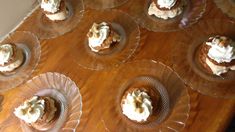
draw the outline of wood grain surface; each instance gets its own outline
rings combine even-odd
[[[84,68],[77,65],[75,61],[68,55],[76,42],[78,38],[77,35],[80,31],[75,29],[75,30],[54,39],[46,40],[41,40],[42,50],[43,55],[39,65],[33,76],[35,76],[41,73],[50,72],[59,72],[71,78],[79,87],[82,95],[83,107],[83,112],[80,123],[76,131],[97,132],[109,131],[105,127],[101,118],[102,110],[101,112],[98,107],[102,107],[102,102],[98,101],[103,97],[98,93],[102,91],[101,87],[113,82],[104,82],[106,78],[113,78],[113,74],[117,74],[114,69],[106,71],[92,71]],[[191,100],[191,109],[189,118],[183,131],[188,132],[221,132],[225,131],[235,113],[235,99],[222,99],[214,98],[202,95],[189,89]],[[171,53],[169,49],[170,44],[174,43],[176,36],[182,31],[166,33],[157,33],[146,31],[145,29],[141,29],[141,35],[140,46],[134,56],[130,61],[134,60],[149,59],[161,61],[170,66],[173,66],[170,58]],[[20,86],[16,88],[0,94],[2,102],[0,108],[0,123],[4,121],[4,119],[8,118],[10,114],[10,109],[14,101],[14,96],[21,92],[21,88]],[[224,19],[228,19],[215,5],[212,0],[208,0],[208,4],[207,9],[202,19],[220,18]],[[18,30],[24,30],[27,25],[35,17],[31,16]],[[9,131],[20,131],[20,128],[16,124],[12,124]],[[118,8],[124,11],[128,10],[129,2]]]

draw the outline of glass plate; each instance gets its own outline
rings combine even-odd
[[[64,75],[58,73],[54,73],[48,72],[49,73],[42,74],[33,78],[33,79],[28,81],[26,84],[21,87],[21,93],[20,93],[15,97],[16,101],[11,103],[15,105],[13,105],[10,111],[11,112],[11,116],[4,121],[0,125],[5,127],[0,129],[2,130],[0,131],[6,130],[4,131],[11,130],[11,126],[12,124],[20,126],[23,131],[36,131],[35,129],[21,121],[13,114],[14,109],[20,105],[25,100],[30,98],[35,95],[44,96],[48,96],[52,97],[59,102],[60,102],[61,108],[60,116],[53,126],[46,131],[75,131],[80,122],[80,118],[82,114],[82,98],[80,94],[79,89],[73,81],[69,78]]]
[[[16,32],[10,33],[8,37],[1,42],[0,41],[1,44],[8,43],[15,43],[18,48],[22,49],[25,59],[24,63],[18,68],[15,70],[11,72],[5,72],[7,73],[0,72],[0,92],[8,90],[12,88],[14,88],[23,83],[31,76],[37,66],[40,59],[41,54],[41,50],[40,43],[37,37],[33,34],[29,32],[21,31],[22,32],[18,31]]]
[[[70,54],[77,64],[85,68],[96,70],[110,69],[111,68],[127,61],[135,52],[139,45],[140,35],[140,31],[138,26],[132,18],[127,14],[120,11],[114,10],[105,10],[101,11],[89,11],[85,12],[84,18],[81,20],[80,24],[84,26],[80,26],[75,30],[78,31],[77,38],[79,38],[74,46],[71,51]],[[111,23],[112,26],[117,33],[120,34],[121,38],[121,42],[108,49],[101,51],[97,53],[92,51],[91,50],[88,45],[88,39],[87,34],[89,30],[94,22],[98,23],[105,22]]]
[[[41,39],[47,39],[54,38],[58,36],[60,36],[70,31],[76,27],[80,21],[83,16],[84,8],[83,1],[81,0],[65,0],[65,2],[69,10],[69,15],[67,19],[63,21],[55,21],[55,22],[50,20],[45,16],[40,7],[39,5],[38,9],[30,16],[36,16],[36,18],[29,18],[30,22],[26,28],[25,30],[28,30],[32,32],[38,36],[40,40]],[[41,0],[38,1],[41,2]]]
[[[214,0],[215,4],[216,2],[217,7],[221,9],[223,13],[224,13],[230,17],[233,18],[235,18],[235,0]]]
[[[177,72],[182,78],[185,82],[187,84],[193,89],[203,94],[215,97],[235,98],[235,71],[231,71],[221,76],[217,76],[207,72],[202,66],[196,58],[198,55],[198,50],[203,42],[207,41],[209,37],[216,35],[222,35],[227,36],[235,40],[235,24],[229,21],[223,20],[206,20],[200,22],[194,27],[190,28],[180,35],[178,43],[173,45],[172,50],[173,48],[173,56],[174,68]]]
[[[112,8],[120,6],[128,1],[129,0],[84,0],[84,4],[89,7],[93,9],[103,9]]]
[[[129,7],[128,13],[135,18],[138,23],[143,27],[151,31],[158,32],[163,32],[174,31],[186,28],[196,23],[203,15],[205,11],[206,7],[206,0],[185,0],[187,1],[187,5],[181,15],[171,19],[166,20],[157,18],[153,16],[149,16],[148,14],[148,10],[149,6],[150,5],[152,0],[131,0],[132,4],[129,4],[133,6]]]
[[[179,131],[183,129],[186,121],[189,115],[190,107],[190,98],[186,87],[177,74],[168,67],[160,62],[144,60],[142,61],[137,61],[129,63],[124,64],[117,70],[117,74],[112,85],[106,87],[110,87],[110,89],[106,89],[110,96],[106,96],[103,104],[103,108],[102,119],[107,130],[112,131],[128,132],[129,131],[159,131],[163,132],[174,131]],[[138,123],[130,120],[122,114],[121,105],[121,100],[123,96],[130,87],[148,87],[154,92],[158,92],[161,98],[160,109],[154,110],[155,111],[150,119],[146,122],[142,123]]]

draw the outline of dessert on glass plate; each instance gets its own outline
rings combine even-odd
[[[40,5],[41,8],[46,16],[47,17],[51,20],[54,21],[60,21],[64,20],[68,17],[69,13],[69,8],[66,6],[69,6],[65,4],[65,0],[42,0],[41,4]]]
[[[156,16],[154,17],[161,18],[167,20],[167,19],[174,18],[182,14],[184,10],[187,3],[187,1],[185,0],[152,0],[152,2],[149,7],[148,10],[148,14],[151,15]]]
[[[115,32],[111,24],[104,22],[100,22],[102,23],[93,23],[93,24],[87,35],[88,39],[88,43],[91,50],[95,52],[99,52],[100,50],[104,50],[110,48],[112,45],[117,44],[120,42],[120,35]]]
[[[131,2],[130,6],[128,10],[128,13],[135,18],[138,23],[143,27],[151,31],[158,32],[166,32],[180,30],[188,27],[194,24],[201,18],[205,11],[206,7],[206,0],[130,0]]]
[[[62,35],[70,31],[75,28],[80,21],[83,16],[84,10],[83,0],[39,0],[39,8],[32,13],[25,21],[27,24],[26,28],[24,26],[24,30],[28,30],[32,32],[37,35],[40,39],[48,39],[57,37]]]
[[[25,60],[25,56],[22,50],[23,49],[21,49],[14,44],[13,43],[11,44],[0,44],[0,72],[4,73],[7,72],[11,72],[18,68],[19,67],[23,64]]]
[[[2,131],[13,131],[17,128],[23,131],[31,132],[40,131],[48,131],[52,132],[67,131],[76,131],[77,128],[80,122],[80,118],[82,114],[82,98],[79,89],[75,83],[69,78],[62,74],[48,72],[35,77],[24,84],[19,88],[21,89],[17,95],[13,97],[10,97],[11,103],[9,113],[5,115],[0,115],[5,119],[0,124],[1,128],[0,129]]]
[[[43,96],[42,97],[38,96],[34,96],[29,99],[25,100],[21,105],[16,108],[15,109],[14,113],[16,117],[17,117],[21,120],[22,120],[27,124],[38,130],[46,130],[51,127],[52,124],[57,120],[59,115],[60,115],[60,104],[56,100],[51,97]]]
[[[101,100],[103,106],[102,113],[102,119],[104,122],[105,128],[109,131],[118,131],[122,132],[131,131],[178,131],[182,130],[185,126],[185,123],[188,117],[190,105],[188,92],[186,87],[183,82],[175,72],[165,65],[160,62],[158,62],[147,60],[143,60],[141,61],[136,61],[124,64],[117,69],[114,73],[109,73],[112,75],[118,73],[115,78],[109,79],[107,81],[112,83],[105,83],[105,85],[102,85],[106,92],[107,93],[103,95],[113,95],[111,96],[107,96]]]
[[[185,82],[188,85],[193,89],[205,95],[214,97],[229,98],[235,98],[235,38],[234,39],[235,32],[235,27],[234,23],[228,20],[220,20],[215,19],[213,20],[205,20],[201,21],[193,27],[186,30],[177,36],[176,44],[172,44],[173,53],[172,60],[174,64],[173,67],[174,69]]]
[[[103,70],[112,68],[124,63],[132,57],[139,45],[140,37],[140,31],[138,26],[132,18],[127,14],[121,11],[115,10],[99,10],[95,11],[89,11],[85,12],[84,16],[80,24],[83,26],[78,26],[74,31],[78,39],[74,42],[72,39],[73,47],[70,53],[71,56],[78,65],[83,67],[87,69],[96,70]]]
[[[207,71],[216,75],[219,76],[222,74],[224,74],[231,70],[235,70],[235,42],[231,39],[227,37],[218,35],[214,37],[210,37],[208,41],[204,42],[202,46],[201,47],[201,52],[199,55],[200,59],[199,57],[201,63]]]
[[[29,32],[21,31],[17,31],[10,34],[4,40],[0,42],[0,91],[4,91],[9,89],[14,88],[26,81],[28,77],[29,77],[34,73],[35,69],[38,64],[41,57],[41,47],[38,38],[33,34]]]

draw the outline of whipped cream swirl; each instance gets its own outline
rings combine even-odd
[[[152,114],[152,110],[153,108],[151,100],[149,96],[146,92],[142,92],[139,90],[135,91],[131,92],[133,93],[128,93],[127,97],[123,101],[122,108],[123,114],[127,116],[129,119],[134,120],[138,122],[146,121],[148,117]]]
[[[31,99],[27,100],[21,105],[17,108],[15,108],[14,114],[19,118],[27,123],[33,123],[35,122],[43,116],[45,107],[45,101],[43,99],[39,99],[39,97],[37,96],[33,96]]]
[[[176,4],[177,0],[157,0],[157,4],[161,7],[159,8],[165,8],[170,9]]]
[[[110,26],[109,28],[108,23],[104,22],[103,22],[99,24],[95,23],[93,24],[91,29],[90,29],[88,38],[89,40],[89,46],[92,47],[98,47],[102,45],[102,43],[106,40],[108,36],[110,31]]]
[[[59,11],[61,0],[42,0],[41,4],[41,8],[45,11],[52,13],[57,13],[55,12]]]
[[[13,55],[14,50],[13,49],[12,45],[8,44],[2,44],[4,45],[0,45],[0,65],[4,65],[4,64],[9,62],[9,61]]]
[[[226,38],[228,37],[220,36],[215,36],[217,37],[212,37],[208,39],[213,41],[209,42],[206,42],[207,45],[211,46],[210,50],[209,48],[208,56],[212,59],[218,63],[222,63],[224,62],[228,63],[232,61],[234,58],[235,60],[235,42],[234,42],[230,39]],[[223,44],[228,43],[225,45]]]

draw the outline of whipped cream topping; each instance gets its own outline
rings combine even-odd
[[[123,114],[127,116],[129,119],[134,120],[138,122],[146,121],[148,117],[152,114],[152,110],[153,108],[151,100],[149,96],[146,92],[142,92],[139,90],[135,91],[131,92],[133,93],[128,93],[127,97],[123,101],[122,108]]]
[[[43,99],[39,99],[39,97],[37,96],[33,96],[33,97],[27,100],[21,105],[19,107],[15,108],[14,114],[19,118],[27,123],[33,123],[37,121],[37,120],[43,116],[45,107],[45,101]]]
[[[179,15],[183,12],[183,9],[184,3],[183,3],[177,8],[170,10],[162,10],[158,9],[158,8],[154,2],[152,2],[149,7],[148,12],[149,15],[153,15],[159,18],[161,18],[165,20],[171,18],[173,18]]]
[[[89,31],[88,35],[89,45],[91,48],[94,47],[98,47],[102,45],[102,44],[107,38],[110,32],[110,26],[109,28],[108,23],[104,22],[103,22],[99,24],[95,23],[93,24],[91,29]]]
[[[0,45],[0,65],[4,65],[4,64],[9,62],[9,61],[13,55],[14,50],[13,49],[12,45],[8,44],[2,44],[4,45]]]
[[[170,9],[171,8],[176,4],[177,0],[157,0],[157,4],[161,7],[159,8],[165,8]]]
[[[211,46],[210,50],[209,48],[208,56],[212,59],[218,63],[222,63],[224,62],[228,63],[232,61],[234,58],[235,60],[235,42],[234,42],[230,39],[226,37],[222,36],[215,36],[217,37],[212,37],[208,39],[212,41],[210,42],[206,42],[207,45]]]
[[[62,0],[42,0],[41,4],[41,8],[45,11],[52,13],[56,13],[59,9],[61,1]]]

